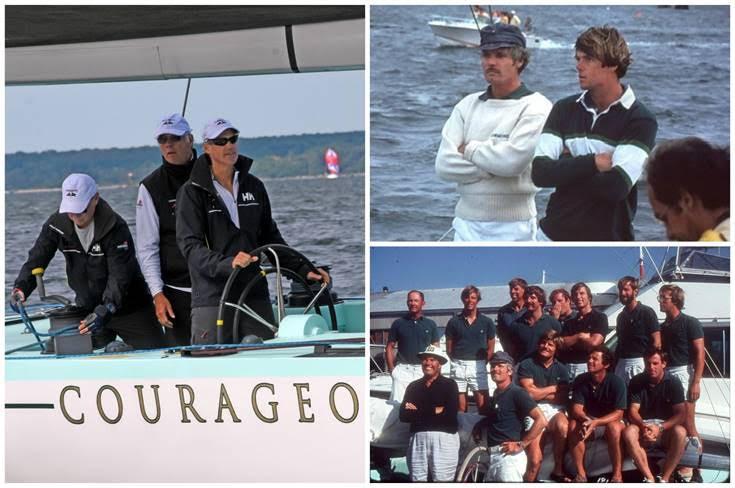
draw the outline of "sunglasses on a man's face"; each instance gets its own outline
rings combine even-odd
[[[239,135],[240,134],[236,134],[232,136],[228,138],[229,137],[222,137],[211,139],[208,140],[209,143],[219,146],[225,146],[228,142],[234,144],[238,141]]]
[[[182,138],[184,136],[174,135],[159,135],[157,138],[157,142],[162,145],[170,142],[172,143],[179,142]]]

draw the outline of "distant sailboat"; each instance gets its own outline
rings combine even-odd
[[[325,152],[324,156],[324,160],[326,169],[326,177],[329,179],[334,179],[339,176],[340,168],[340,159],[338,154],[333,148],[328,148]]]

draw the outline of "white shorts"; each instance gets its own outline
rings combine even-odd
[[[488,470],[484,479],[485,482],[522,482],[527,465],[527,457],[525,451],[521,451],[515,454],[506,454],[499,451],[499,446],[494,446],[489,448],[490,454],[490,460]]]
[[[420,364],[416,365],[410,364],[397,364],[391,373],[392,381],[392,386],[390,400],[401,403],[406,390],[409,384],[414,381],[423,377],[422,369]]]
[[[538,403],[537,405],[542,412],[547,422],[550,422],[555,415],[560,412],[565,413],[565,407],[560,405],[556,405],[548,403]],[[524,418],[524,431],[529,431],[533,423],[533,418],[529,416]],[[546,430],[544,427],[544,431]]]
[[[450,378],[454,379],[458,386],[459,392],[463,393],[480,390],[488,390],[488,374],[486,366],[486,361],[482,360],[458,360],[451,360],[451,367]]]
[[[407,453],[407,461],[411,482],[427,482],[430,472],[433,482],[453,482],[455,477],[458,461],[460,442],[458,433],[435,432],[418,432],[411,435]]]
[[[627,387],[633,376],[644,372],[645,368],[644,358],[620,358],[615,369],[615,374],[624,380]]]
[[[690,384],[690,378],[693,374],[694,370],[692,365],[684,365],[682,366],[678,366],[668,367],[667,370],[669,372],[675,377],[679,379],[684,389],[685,399],[688,401],[689,396],[688,395]]]
[[[454,236],[454,242],[461,242],[496,241],[536,241],[537,222],[535,217],[525,221],[497,222],[473,221],[455,217],[452,224],[455,231]]]
[[[587,371],[587,363],[571,363],[567,365],[570,371],[571,377],[572,380],[581,374],[586,373]]]

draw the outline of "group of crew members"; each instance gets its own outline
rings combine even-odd
[[[577,37],[574,49],[580,92],[552,103],[544,95],[525,86],[520,76],[531,60],[524,35],[517,26],[497,22],[480,29],[481,66],[488,88],[465,96],[454,108],[444,126],[434,168],[440,179],[455,184],[459,196],[452,225],[455,241],[635,241],[633,222],[638,207],[637,183],[645,171],[648,195],[655,218],[664,223],[669,239],[692,241],[729,241],[729,148],[718,148],[699,138],[689,137],[659,143],[655,148],[658,125],[655,115],[638,99],[631,86],[620,83],[633,61],[627,42],[616,28],[608,26],[588,28]],[[545,215],[537,219],[535,196],[543,188],[552,189]]]
[[[607,316],[592,308],[592,294],[586,283],[575,283],[570,292],[561,288],[551,292],[548,305],[545,290],[516,277],[509,282],[510,302],[499,309],[496,322],[479,311],[480,289],[470,284],[461,291],[462,310],[451,318],[445,328],[446,353],[441,347],[437,324],[423,314],[424,298],[422,291],[412,290],[407,297],[408,313],[391,324],[385,355],[393,381],[391,400],[400,404],[399,419],[410,424],[411,435],[407,455],[411,481],[453,481],[457,473],[460,452],[458,412],[468,412],[468,395],[472,392],[479,414],[485,416],[473,429],[474,438],[485,439],[490,459],[485,481],[537,481],[545,444],[552,443],[554,466],[549,478],[556,482],[587,481],[584,461],[587,441],[605,438],[612,470],[609,482],[622,481],[622,465],[625,452],[632,458],[644,482],[669,481],[700,475],[684,465],[676,469],[688,442],[701,452],[701,444],[694,420],[694,406],[700,395],[700,385],[704,368],[704,333],[698,319],[682,313],[686,296],[679,286],[667,283],[659,288],[658,301],[666,319],[660,324],[655,310],[638,301],[639,279],[626,275],[617,282],[619,300],[624,307],[616,318],[617,345],[614,354],[603,344],[609,331]],[[655,477],[646,453],[654,448],[667,451],[662,470]],[[575,472],[565,472],[564,455],[570,453]],[[442,376],[441,366],[450,362],[450,377]]]
[[[161,166],[143,179],[139,187],[136,208],[136,247],[127,224],[100,195],[95,180],[87,174],[73,173],[63,180],[61,206],[45,223],[14,283],[10,298],[11,304],[23,303],[37,286],[33,271],[38,268],[45,269],[58,250],[65,258],[68,283],[75,294],[75,304],[83,317],[78,332],[91,335],[93,348],[114,351],[216,343],[218,305],[227,280],[235,267],[243,267],[225,300],[235,304],[248,283],[260,275],[259,257],[248,253],[265,244],[286,244],[272,216],[268,194],[262,181],[250,173],[253,160],[238,153],[239,130],[230,121],[220,118],[209,121],[202,131],[203,154],[197,155],[191,126],[181,114],[171,114],[161,120],[154,133],[162,158]],[[233,338],[233,309],[226,309],[223,329],[224,344],[238,340],[256,342],[273,337],[273,329],[263,324],[262,319],[273,325],[274,318],[266,280],[261,279],[253,285],[244,303],[258,315],[245,315],[239,322],[238,338]],[[309,264],[279,251],[280,264],[309,280],[329,282],[329,274],[319,267],[314,273]],[[54,352],[54,341],[46,342],[46,352]]]

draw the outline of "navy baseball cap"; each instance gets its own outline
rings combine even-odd
[[[512,366],[515,364],[511,356],[507,352],[499,351],[494,353],[494,354],[490,361],[490,364],[499,364],[506,363]]]
[[[499,23],[486,26],[480,31],[481,39],[480,50],[491,50],[516,46],[526,48],[526,38],[518,27],[507,24]]]

